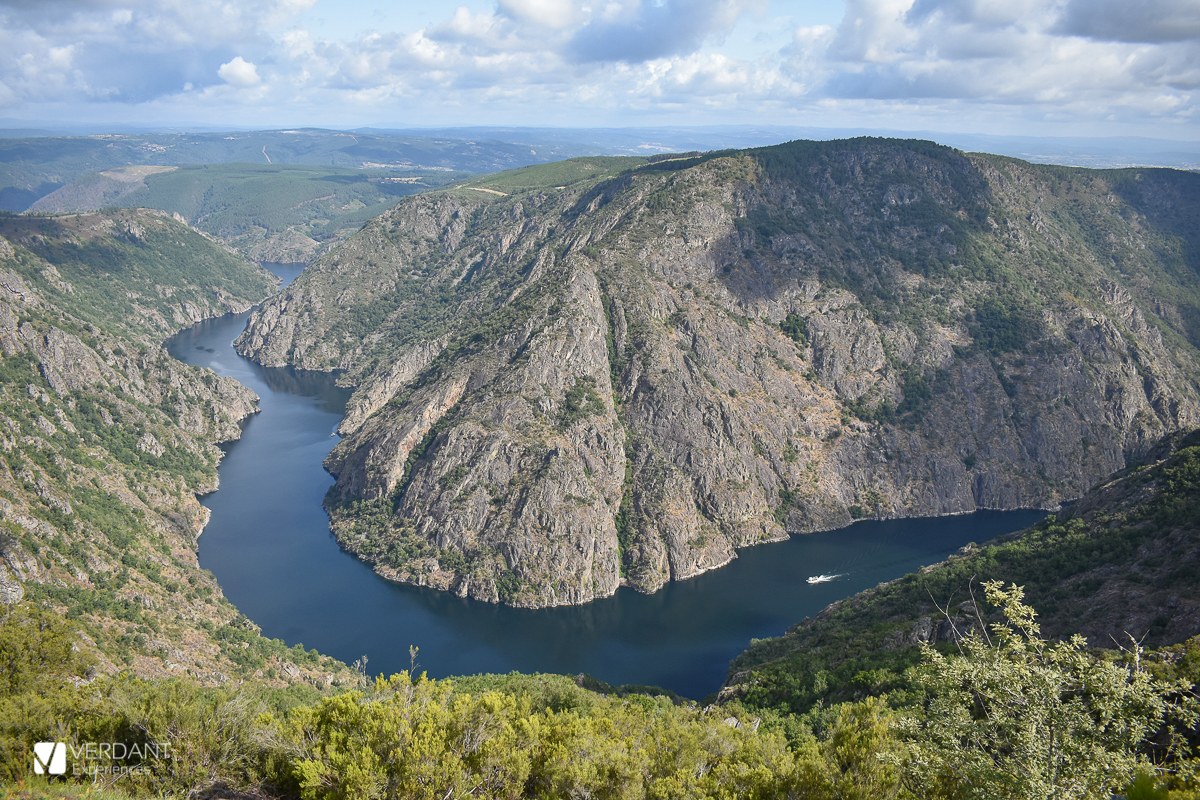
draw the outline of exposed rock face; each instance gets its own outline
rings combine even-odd
[[[978,619],[974,605],[969,602],[953,609],[950,615],[942,615],[936,620],[930,616],[921,616],[913,624],[909,631],[897,630],[891,631],[886,637],[883,644],[884,649],[891,650],[907,647],[944,642],[957,642],[978,630]]]
[[[244,285],[268,286],[255,266],[243,261],[232,264],[232,278],[213,285],[195,285],[195,272],[175,271],[180,264],[221,263],[227,254],[173,222],[134,211],[73,217],[59,226],[53,218],[2,220],[13,239],[0,238],[0,536],[0,602],[32,601],[86,619],[91,637],[80,637],[79,646],[95,651],[103,671],[130,670],[140,676],[188,675],[207,683],[219,682],[237,663],[222,655],[222,643],[211,631],[237,617],[212,575],[199,567],[195,545],[208,516],[195,494],[216,489],[216,466],[222,453],[213,443],[240,437],[239,420],[257,411],[257,395],[235,381],[176,361],[158,344],[170,302],[155,307],[158,316],[114,319],[110,308],[68,310],[77,299],[153,293],[163,299],[193,297],[174,307],[206,316],[223,313],[220,296],[245,303]],[[170,246],[165,253],[134,252],[129,262],[102,257],[120,251],[135,234]],[[163,641],[147,641],[143,608],[173,622]],[[125,267],[105,275],[102,267]],[[102,256],[85,262],[79,254]]]
[[[632,169],[611,178],[500,196],[464,189],[409,198],[317,264],[255,315],[238,348],[265,364],[343,370],[357,389],[328,467],[339,479],[330,509],[339,540],[390,578],[446,588],[475,598],[533,606],[579,603],[611,593],[623,582],[647,592],[729,562],[739,547],[846,524],[854,518],[936,515],[990,508],[1049,507],[1076,497],[1168,432],[1200,424],[1199,311],[1195,274],[1167,266],[1195,208],[1200,176],[1154,170],[1135,174],[1069,170],[1070,182],[1041,167],[916,143],[798,143],[721,158]]]

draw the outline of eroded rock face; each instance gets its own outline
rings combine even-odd
[[[195,495],[215,489],[221,451],[214,443],[240,437],[239,421],[257,410],[257,395],[234,380],[174,360],[160,344],[173,308],[181,321],[224,313],[226,301],[246,303],[245,285],[269,287],[252,264],[239,263],[214,286],[203,272],[184,269],[188,264],[220,263],[227,255],[174,222],[140,212],[119,211],[62,218],[4,218],[0,247],[0,350],[4,375],[0,385],[0,599],[7,605],[32,598],[59,613],[86,616],[95,639],[81,633],[75,645],[97,656],[97,670],[148,677],[185,676],[209,684],[226,682],[226,672],[247,673],[224,653],[216,629],[237,619],[212,575],[199,567],[195,543],[210,515]],[[141,608],[178,626],[169,639],[148,641],[146,649],[125,658],[113,644],[139,633]],[[152,315],[136,316],[96,301],[111,298],[162,299]],[[157,241],[150,253],[135,250],[130,239]]]
[[[357,389],[328,467],[339,479],[330,509],[338,539],[390,578],[443,588],[476,598],[532,606],[578,603],[610,594],[623,582],[645,592],[727,563],[742,546],[847,524],[854,518],[935,515],[989,508],[1050,507],[1074,498],[1166,433],[1200,424],[1194,308],[1200,308],[1195,281],[1170,278],[1158,259],[1178,234],[1156,217],[1156,197],[1192,175],[1154,170],[1134,189],[1102,173],[1077,170],[1082,202],[1032,164],[990,161],[931,146],[867,141],[786,146],[703,162],[674,172],[645,170],[507,197],[463,190],[409,198],[318,264],[257,313],[238,347],[263,363],[343,370]],[[1080,219],[1109,236],[1077,237]]]

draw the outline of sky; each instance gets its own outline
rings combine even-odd
[[[611,127],[767,124],[1057,136],[1146,136],[1200,141],[1200,0],[471,0],[467,3],[358,0],[0,0],[0,117],[8,121],[263,128],[318,126],[332,128],[495,125],[539,127]]]

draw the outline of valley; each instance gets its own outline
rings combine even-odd
[[[1199,185],[1194,174],[1155,170],[1097,171],[1041,166],[916,142],[863,139],[664,159],[584,159],[524,169],[405,199],[255,312],[237,348],[258,363],[330,371],[354,391],[327,467],[338,479],[326,502],[338,540],[386,577],[490,602],[537,607],[588,602],[628,585],[648,593],[728,563],[741,547],[846,525],[855,519],[942,515],[988,508],[1056,508],[1200,419],[1195,223]]]
[[[0,800],[1200,800],[1200,0],[957,2],[937,0],[738,0],[397,2],[318,0],[0,0]]]
[[[222,684],[262,667],[300,662],[306,669],[326,663],[326,674],[346,672],[343,666],[260,638],[256,627],[226,601],[214,577],[197,563],[196,542],[210,516],[196,495],[217,490],[218,443],[239,438],[241,422],[257,411],[257,396],[238,382],[180,364],[160,347],[166,335],[202,319],[246,310],[274,289],[278,279],[158,211],[116,210],[58,217],[0,217],[0,349],[3,353],[0,489],[0,581],[7,604],[29,601],[81,626],[78,645],[102,674],[128,671],[143,677],[187,676],[204,684]]]
[[[489,796],[832,796],[834,782],[859,781],[871,796],[960,796],[963,784],[927,774],[911,754],[936,752],[950,771],[975,751],[946,748],[949,668],[990,658],[966,633],[1021,629],[1033,654],[1057,654],[1089,675],[1124,676],[1138,696],[1112,713],[1129,735],[1102,730],[1101,755],[1070,762],[1096,786],[1125,787],[1140,764],[1156,763],[1173,799],[1193,797],[1197,739],[1189,715],[1196,681],[1197,441],[1200,413],[1199,176],[1164,169],[1090,170],[1038,165],[910,141],[863,139],[667,157],[590,157],[427,185],[354,231],[349,222],[288,286],[229,247],[233,225],[276,218],[220,198],[245,191],[243,166],[209,170],[203,201],[188,208],[0,217],[0,528],[0,653],[0,770],[23,787],[33,740],[127,734],[170,741],[191,755],[121,784],[134,794],[245,791],[273,796],[358,797],[388,782],[392,797],[485,789]],[[337,171],[276,170],[251,192],[311,208],[285,226],[326,225],[325,194],[304,199]],[[371,175],[343,173],[333,201],[367,217]],[[184,198],[179,169],[132,172],[141,191]],[[1022,585],[1051,645],[1020,627],[1023,607],[983,581]],[[312,417],[311,430],[277,428],[266,416],[279,403]],[[199,534],[224,499],[247,527]],[[286,468],[234,460],[254,450],[288,454]],[[990,542],[996,519],[1046,519]],[[306,494],[273,507],[265,499],[273,482]],[[249,318],[235,345],[245,362],[221,349]],[[202,208],[214,231],[187,224]]]
[[[1041,519],[1040,512],[985,512],[964,517],[862,522],[845,530],[795,538],[746,551],[732,564],[649,595],[628,588],[585,605],[542,609],[514,608],[463,598],[433,588],[391,583],[340,547],[331,535],[322,499],[333,480],[321,463],[337,440],[329,436],[340,420],[348,390],[335,388],[332,374],[261,367],[235,355],[230,344],[245,326],[245,314],[204,322],[171,338],[167,350],[182,360],[235,379],[258,393],[261,412],[246,424],[241,439],[228,446],[220,467],[221,489],[201,499],[212,515],[199,542],[199,563],[215,575],[226,597],[268,637],[298,643],[351,664],[367,655],[370,673],[388,675],[411,668],[409,646],[419,646],[418,666],[433,676],[520,673],[585,674],[609,683],[654,686],[697,700],[717,691],[731,661],[751,638],[775,636],[801,616],[816,614],[831,601],[940,560],[971,541],[1015,531]],[[818,587],[807,585],[803,577],[821,571],[851,572],[837,582]]]
[[[357,231],[365,221],[389,209],[400,197],[447,183],[462,174],[448,170],[410,170],[403,173],[300,165],[200,164],[172,167],[150,166],[118,167],[84,177],[37,200],[28,208],[30,213],[66,213],[91,212],[103,207],[144,207],[165,211],[234,248],[252,262],[307,262]]]

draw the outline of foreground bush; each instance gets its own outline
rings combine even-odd
[[[737,707],[703,709],[663,697],[602,695],[584,690],[562,676],[478,676],[454,682],[401,673],[354,692],[302,701],[255,686],[213,690],[184,681],[80,680],[88,664],[70,648],[71,628],[33,607],[12,608],[0,623],[0,762],[11,797],[55,797],[45,778],[32,778],[31,746],[36,741],[166,743],[173,757],[111,758],[94,766],[140,767],[116,779],[96,780],[136,796],[210,796],[228,789],[280,797],[424,799],[458,798],[790,798],[810,800],[911,800],[919,798],[1102,798],[1128,790],[1129,797],[1195,798],[1196,713],[1192,684],[1150,675],[1135,647],[1125,659],[1097,658],[1077,639],[1053,645],[1040,639],[1032,610],[1022,604],[1020,590],[992,584],[987,594],[1006,614],[989,638],[965,637],[959,657],[928,652],[914,679],[926,695],[917,712],[890,710],[882,697],[844,704],[802,719]],[[805,721],[821,718],[818,737]]]
[[[450,681],[409,680],[407,673],[377,682],[372,700],[356,692],[323,701],[315,709],[304,709],[291,718],[293,741],[300,740],[308,754],[297,763],[302,796],[309,798],[387,797],[398,798],[495,797],[755,797],[778,784],[778,776],[789,773],[792,759],[781,735],[759,733],[739,720],[644,697],[602,700],[589,710],[534,710],[528,698],[490,691],[477,696],[454,695]]]
[[[1110,796],[1129,784],[1148,764],[1146,744],[1170,720],[1192,728],[1198,719],[1190,685],[1165,685],[1142,667],[1140,647],[1131,642],[1130,663],[1103,660],[1089,653],[1081,636],[1057,644],[1041,640],[1033,609],[1022,603],[1023,590],[994,582],[985,584],[987,599],[1004,612],[1004,621],[993,625],[991,635],[970,634],[960,642],[961,656],[946,658],[927,645],[921,681],[928,693],[923,717],[910,717],[904,726],[910,740],[910,781],[940,797],[989,799],[1002,797],[1025,800],[1071,800]]]

